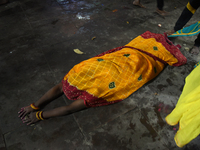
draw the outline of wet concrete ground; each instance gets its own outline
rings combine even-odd
[[[191,48],[196,37],[187,37],[175,39],[175,43],[182,45],[181,51],[187,57],[188,61],[186,65],[179,67],[175,67],[167,66],[160,75],[137,91],[124,101],[113,105],[87,109],[67,116],[54,118],[43,121],[31,126],[27,126],[21,122],[17,113],[21,107],[28,105],[35,101],[49,89],[61,80],[66,73],[76,64],[84,60],[103,52],[116,47],[125,45],[134,38],[148,30],[155,33],[162,33],[172,28],[186,4],[188,0],[165,0],[165,10],[170,12],[171,16],[163,18],[155,13],[156,5],[156,0],[141,0],[148,9],[142,9],[132,5],[132,1],[124,0],[106,1],[108,0],[95,0],[91,1],[87,0],[80,1],[76,0],[24,0],[16,1],[12,0],[6,5],[0,6],[0,82],[0,150],[178,150],[173,138],[176,132],[175,128],[167,125],[164,119],[167,114],[158,111],[158,104],[163,103],[172,107],[175,106],[184,85],[184,79],[191,71],[195,63],[199,61],[200,56],[195,56],[190,54],[186,49]],[[64,95],[48,105],[44,110],[53,108],[71,103]],[[200,150],[199,136],[181,149],[185,150]],[[198,10],[188,24],[188,25],[199,21],[199,12]],[[79,49],[85,53],[81,55],[74,53],[73,49]],[[163,24],[159,28],[158,24]]]

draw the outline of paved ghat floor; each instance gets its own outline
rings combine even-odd
[[[187,150],[200,150],[200,137],[198,137],[187,145],[182,148],[178,148],[173,139],[176,132],[176,127],[168,126],[164,120],[166,114],[159,112],[157,107],[160,102],[171,106],[175,106],[184,85],[184,79],[190,73],[193,68],[194,64],[200,60],[200,56],[193,55],[188,52],[188,48],[191,48],[196,37],[187,37],[175,39],[175,43],[182,45],[181,52],[187,57],[188,61],[186,65],[179,67],[167,66],[160,75],[137,91],[125,100],[119,103],[113,105],[87,109],[67,116],[54,118],[42,121],[32,126],[26,126],[18,117],[17,113],[21,107],[26,106],[37,100],[49,89],[61,80],[66,73],[76,64],[84,60],[103,52],[116,47],[125,45],[134,38],[148,30],[155,33],[163,33],[168,30],[172,29],[181,12],[187,3],[187,0],[165,0],[165,10],[170,12],[170,16],[164,18],[155,13],[156,5],[156,0],[144,0],[140,1],[148,8],[144,9],[132,5],[132,1],[128,0],[56,0],[10,0],[10,3],[0,6],[0,150],[176,150],[180,149]],[[72,103],[64,96],[48,105],[45,110]],[[198,22],[200,14],[198,10],[187,25]],[[74,53],[73,49],[78,49],[84,52],[83,56]],[[158,24],[163,25],[158,28]]]

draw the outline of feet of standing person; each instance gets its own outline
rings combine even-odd
[[[173,34],[174,32],[175,34],[175,30],[170,30],[165,33],[168,35],[168,36]]]
[[[167,12],[163,10],[161,10],[157,8],[156,11],[158,14],[164,17],[169,15],[169,12]]]
[[[174,33],[176,32],[174,30],[170,30],[164,33],[168,34],[166,35],[168,36],[173,34]],[[168,37],[169,40],[174,43],[176,38],[178,37]]]
[[[141,4],[140,1],[141,0],[134,0],[133,3],[133,5],[138,6],[142,8],[147,8]]]
[[[8,3],[8,0],[0,0],[0,5],[2,5]]]
[[[194,46],[190,49],[190,53],[196,55],[200,54],[199,53],[199,47],[198,46]],[[165,33],[168,35],[170,35],[176,32],[174,30],[170,30]],[[175,38],[177,37],[172,37]],[[171,39],[170,38],[170,40],[171,40]]]
[[[198,55],[199,53],[199,47],[195,46],[193,46],[190,51],[191,54]]]

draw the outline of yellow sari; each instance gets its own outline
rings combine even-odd
[[[63,81],[64,86],[63,87],[65,95],[70,99],[84,99],[86,107],[92,107],[106,105],[120,101],[126,98],[146,83],[158,75],[163,69],[166,63],[173,65],[181,62],[177,59],[175,54],[170,53],[169,49],[179,52],[184,59],[184,64],[186,61],[185,57],[182,55],[177,47],[173,45],[169,45],[161,34],[156,34],[147,32],[142,35],[137,37],[130,42],[119,50],[94,57],[84,61],[74,66],[64,78]],[[79,92],[81,94],[76,94]],[[88,98],[88,94],[90,95]]]
[[[174,110],[165,118],[167,123],[170,125],[175,125],[179,123],[179,129],[176,134],[174,138],[177,145],[177,146],[182,147],[198,136],[200,133],[200,66],[198,66],[186,77],[185,81],[185,85],[182,93]]]

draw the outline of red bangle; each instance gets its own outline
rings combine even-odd
[[[39,107],[36,107],[33,102],[31,105],[30,103],[30,107],[35,110],[39,110]]]

